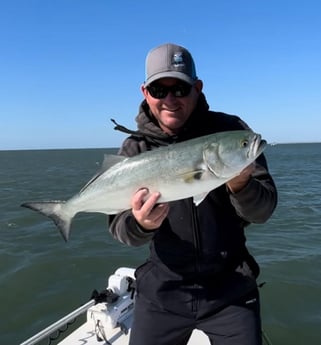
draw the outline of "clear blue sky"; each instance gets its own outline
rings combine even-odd
[[[198,1],[180,0],[170,1],[132,0],[2,0],[0,14],[0,149],[79,148],[119,146],[126,136],[114,130],[109,118],[114,118],[123,125],[135,129],[135,117],[142,98],[140,86],[144,80],[145,56],[150,49],[162,43],[171,42],[183,45],[190,50],[196,62],[198,76],[205,84],[204,90],[211,109],[239,115],[256,131],[260,133],[271,143],[321,141],[321,2],[317,0],[219,0]]]

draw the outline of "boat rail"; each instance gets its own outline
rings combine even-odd
[[[77,317],[86,312],[88,309],[96,304],[96,301],[93,299],[91,300],[80,307],[59,320],[41,331],[33,336],[22,343],[19,345],[33,345],[44,339],[49,337],[52,334],[57,331],[58,331],[69,322],[73,320]]]

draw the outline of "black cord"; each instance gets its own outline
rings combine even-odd
[[[48,338],[48,345],[51,345],[53,341],[57,340],[61,335],[62,334],[68,330],[69,326],[70,326],[76,322],[77,318],[73,319],[73,320],[66,323],[64,328],[61,328],[56,331],[56,335],[55,336],[51,335]]]

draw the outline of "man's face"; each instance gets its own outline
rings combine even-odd
[[[190,116],[196,106],[199,95],[202,90],[202,81],[198,79],[191,88],[189,94],[183,97],[176,97],[171,90],[165,97],[160,99],[153,97],[147,88],[143,84],[142,91],[152,113],[157,120],[162,130],[170,135],[174,135],[178,133]],[[150,86],[154,85],[164,87],[166,91],[166,87],[180,86],[183,82],[175,78],[162,78],[152,83]]]

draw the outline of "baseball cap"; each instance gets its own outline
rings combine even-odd
[[[197,79],[195,65],[193,59],[191,55],[187,49],[181,46],[173,44],[168,43],[159,46],[151,50],[148,54],[146,58],[146,73],[145,86],[147,86],[154,81],[163,78],[168,77],[177,78],[186,82],[192,85]]]

